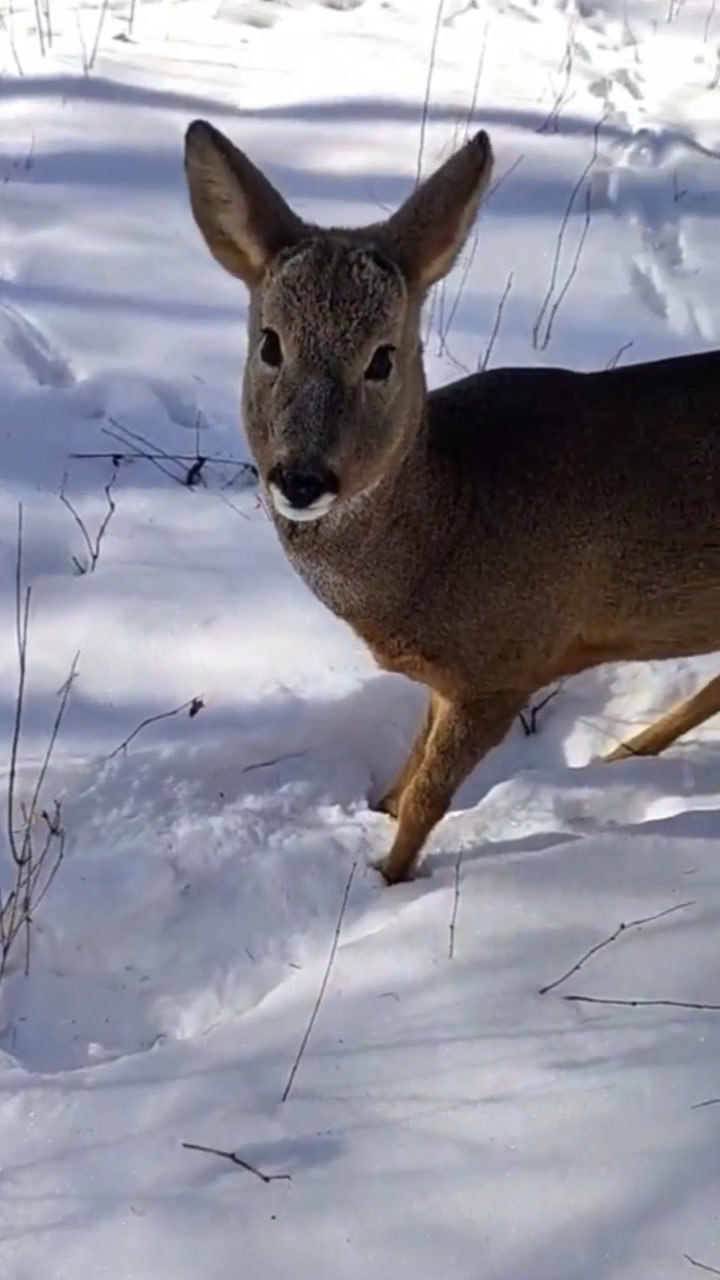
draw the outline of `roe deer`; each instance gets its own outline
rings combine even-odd
[[[394,842],[380,869],[389,884],[410,876],[431,828],[445,815],[454,793],[482,756],[500,740],[534,691],[556,679],[608,661],[693,655],[720,648],[720,353],[688,356],[589,374],[549,368],[498,369],[468,377],[427,394],[419,325],[427,289],[448,272],[466,238],[492,170],[489,136],[481,132],[457,151],[385,221],[357,229],[322,229],[304,222],[246,156],[210,124],[197,120],[187,129],[185,165],[193,214],[213,256],[250,290],[249,335],[242,402],[247,436],[282,544],[292,564],[317,596],[364,640],[380,666],[426,685],[429,693],[428,711],[403,770],[377,806],[398,820]]]

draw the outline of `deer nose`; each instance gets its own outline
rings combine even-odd
[[[292,507],[305,510],[324,495],[337,493],[338,484],[336,475],[328,468],[298,468],[286,467],[278,464],[271,471],[268,477],[269,483],[274,484]]]

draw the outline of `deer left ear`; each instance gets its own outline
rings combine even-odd
[[[492,173],[493,157],[489,136],[485,131],[480,131],[419,186],[397,211],[382,226],[382,234],[392,245],[409,283],[423,291],[446,275],[465,241]]]
[[[257,286],[274,255],[303,236],[304,224],[260,170],[218,130],[205,121],[196,120],[187,129],[185,143],[185,168],[193,215],[212,254],[227,271],[243,280],[249,288]]]

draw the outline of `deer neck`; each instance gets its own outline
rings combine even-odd
[[[422,565],[421,547],[428,541],[428,526],[431,521],[429,488],[430,464],[427,414],[424,410],[407,447],[400,449],[383,475],[370,489],[340,504],[316,522],[300,525],[273,514],[274,522],[291,563],[316,596],[328,607],[361,633],[402,613],[414,591]]]

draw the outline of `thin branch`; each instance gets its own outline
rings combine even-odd
[[[292,1176],[288,1173],[266,1174],[234,1152],[189,1142],[182,1142],[181,1146],[186,1149],[214,1155],[228,1160],[239,1167],[251,1173],[264,1183],[268,1184],[275,1181],[292,1181]]]
[[[76,674],[78,655],[74,658],[68,677],[59,691],[59,704],[29,803],[21,802],[19,806],[19,822],[16,816],[16,784],[26,685],[29,617],[31,595],[30,586],[23,590],[23,514],[21,505],[18,510],[17,548],[15,574],[15,618],[18,670],[13,729],[11,737],[7,805],[7,841],[15,869],[14,886],[5,898],[0,892],[0,982],[4,976],[12,949],[19,934],[24,932],[24,972],[29,974],[31,955],[31,927],[33,913],[50,886],[64,855],[65,832],[61,822],[61,803],[56,800],[51,816],[46,809],[39,810],[40,798]],[[42,818],[45,828],[45,836],[38,850],[34,839],[37,816]]]
[[[478,365],[478,370],[484,373],[487,368],[500,329],[504,307],[512,287],[514,276],[512,269],[508,275],[504,289],[497,306],[493,325],[488,343],[484,353],[480,358]]]
[[[532,331],[533,347],[538,350],[540,339],[540,332],[547,311],[550,306],[555,291],[565,235],[568,229],[569,221],[575,201],[583,185],[597,161],[598,155],[600,130],[606,119],[605,113],[594,126],[592,151],[589,159],[571,190],[560,224],[555,247],[549,283]]]
[[[547,349],[551,339],[554,323],[559,310],[577,273],[585,242],[590,229],[592,213],[591,202],[591,185],[589,181],[586,188],[585,209],[585,217],[571,266],[565,281],[557,296],[550,310],[545,334],[541,346],[542,351]]]
[[[39,0],[33,0],[38,40],[41,56],[44,57],[46,52],[44,34],[42,24],[42,17],[39,2]]]
[[[439,339],[438,354],[447,353],[447,336],[450,330],[476,254],[479,238],[479,230],[477,225],[473,232],[470,245],[470,249],[466,256],[460,276],[458,287],[444,327],[441,325],[442,317],[439,318],[438,327]]]
[[[438,0],[429,59],[420,129],[415,187],[419,186],[421,179],[423,158],[431,92],[439,33],[444,5],[444,0]]]
[[[634,344],[634,340],[631,339],[620,346],[615,353],[606,364],[605,369],[610,370],[616,368],[624,353],[631,349]]]
[[[304,750],[285,754],[272,758],[247,765],[240,770],[241,774],[245,774],[270,767],[283,762],[303,757],[308,753]]]
[[[34,823],[41,790],[44,784],[57,739],[66,710],[73,684],[77,676],[77,670],[80,654],[78,650],[73,658],[69,673],[59,692],[59,701],[44,757],[37,777],[30,804],[25,820],[25,840],[29,842],[31,829]]]
[[[119,462],[114,461],[111,479],[104,487],[108,508],[99,528],[94,540],[90,536],[84,521],[67,496],[65,489],[68,473],[64,474],[59,497],[74,518],[82,534],[89,557],[88,565],[84,566],[78,557],[72,556],[79,573],[94,572],[100,555],[102,542],[111,519],[116,509],[116,504],[112,496],[112,488],[117,478]]]
[[[15,41],[11,22],[7,22],[2,12],[0,10],[0,22],[7,35],[11,51],[19,77],[24,77],[24,70],[20,59]]]
[[[447,347],[447,337],[453,322],[474,258],[477,247],[480,229],[476,226],[472,239],[470,251],[466,258],[460,278],[457,290],[445,324],[444,329],[440,335],[440,347],[439,354],[444,353],[453,358]],[[482,201],[482,208],[488,203],[504,183],[523,161],[525,155],[520,155],[515,160],[495,181],[488,189]],[[463,366],[458,366],[463,368],[466,374],[470,371]],[[454,363],[459,364],[455,359]]]
[[[564,55],[560,65],[560,70],[564,72],[564,79],[547,116],[537,129],[537,133],[543,133],[550,124],[554,123],[556,133],[561,110],[571,99],[573,95],[568,92],[573,71],[574,53],[577,19],[574,14],[569,24],[567,39]]]
[[[110,452],[73,452],[68,456],[74,459],[109,459],[117,463],[136,460],[137,454],[127,454],[117,451]],[[243,461],[239,459],[212,455],[204,458],[204,462],[236,466],[247,469],[257,475],[257,469],[252,463]],[[164,452],[157,454],[142,454],[141,457],[150,461],[160,458],[185,463],[196,463],[199,459],[197,454],[188,455],[176,454],[169,454]]]
[[[482,200],[481,207],[484,207],[525,159],[524,153],[518,156],[495,180],[489,187]]]
[[[703,1109],[706,1107],[720,1104],[720,1097],[707,1099],[699,1103],[693,1104],[690,1109]]]
[[[115,430],[105,427],[103,429],[104,434],[121,441],[126,448],[130,448],[136,458],[142,458],[152,462],[159,470],[179,484],[184,485],[184,477],[178,475],[166,467],[159,459],[173,459],[167,453],[112,417],[108,417],[107,421],[111,423]],[[138,446],[141,444],[148,447],[150,452],[146,452]],[[139,443],[134,445],[132,438],[136,439]]]
[[[697,1260],[686,1253],[683,1256],[692,1266],[705,1272],[720,1276],[720,1269]]]
[[[345,913],[353,880],[357,866],[355,861],[351,867],[345,887],[335,930],[325,970],[314,1005],[280,1101],[285,1102],[289,1097],[298,1069],[306,1048],[326,990],[337,949]]]
[[[455,943],[457,919],[459,907],[461,884],[462,848],[460,848],[456,858],[454,870],[454,886],[453,901],[449,928],[448,957],[450,960],[454,959],[455,949]]]
[[[88,70],[92,71],[98,54],[102,30],[104,25],[108,10],[109,4],[109,0],[102,0],[93,44],[88,64]]]
[[[478,57],[470,104],[466,117],[465,124],[465,132],[466,138],[469,134],[477,104],[479,93],[479,87],[485,62],[487,47],[487,43],[490,21],[489,16],[485,22],[480,49]]]
[[[18,662],[18,678],[11,741],[7,804],[7,833],[11,854],[16,865],[20,864],[21,858],[15,836],[14,812],[15,808],[15,791],[19,746],[21,732],[26,679],[28,626],[31,597],[31,586],[27,587],[23,597],[23,507],[19,503],[18,514],[15,583],[15,605],[16,639]]]
[[[537,702],[530,705],[528,715],[524,709],[518,715],[526,738],[534,735],[538,732],[538,717],[540,713],[560,692],[564,684],[563,678],[541,698]]]
[[[588,996],[577,994],[568,994],[562,997],[565,1001],[590,1003],[601,1005],[610,1005],[632,1007],[670,1007],[697,1010],[720,1011],[720,1004],[669,999],[622,999]]]
[[[132,741],[149,725],[174,717],[188,709],[189,718],[194,718],[205,706],[202,696],[195,696],[174,709],[148,717],[139,723],[128,736],[105,757],[108,762],[121,752],[125,751]]]
[[[539,989],[539,994],[543,995],[556,988],[574,974],[579,971],[588,960],[600,951],[614,942],[623,934],[666,917],[676,912],[687,908],[696,905],[695,901],[688,901],[675,905],[648,916],[620,923],[613,933],[587,950],[582,957],[559,977]]]
[[[89,76],[89,64],[87,47],[84,35],[78,4],[76,0],[74,7],[76,27],[81,51],[81,59],[84,76]]]
[[[472,92],[464,123],[464,136],[466,142],[469,136],[477,105],[480,83],[484,66],[487,48],[487,39],[489,28],[489,17],[485,24],[477,62]],[[448,279],[445,275],[440,282],[438,290],[433,292],[432,300],[429,314],[427,335],[428,339],[432,328],[432,322],[436,298],[438,299],[438,334],[440,341],[440,353],[442,353],[442,346],[448,331],[448,326],[444,325],[445,300],[448,283]],[[457,145],[461,122],[457,120],[453,135],[453,150]],[[470,263],[474,256],[474,247],[470,257]],[[477,231],[474,238],[476,241]]]
[[[131,457],[148,461],[176,483],[193,491],[196,487],[196,479],[189,482],[189,476],[194,468],[183,467],[185,475],[179,475],[164,465],[164,461],[179,462],[180,456],[173,455],[137,432],[133,431],[110,416],[107,420],[117,429],[103,428],[103,432],[132,450]],[[249,518],[221,492],[214,491],[214,496],[218,498],[244,520]],[[257,469],[250,464],[239,463],[240,467],[248,467],[257,478]],[[198,462],[197,457],[192,462]],[[147,447],[140,449],[140,445]],[[137,440],[138,444],[132,443]]]

